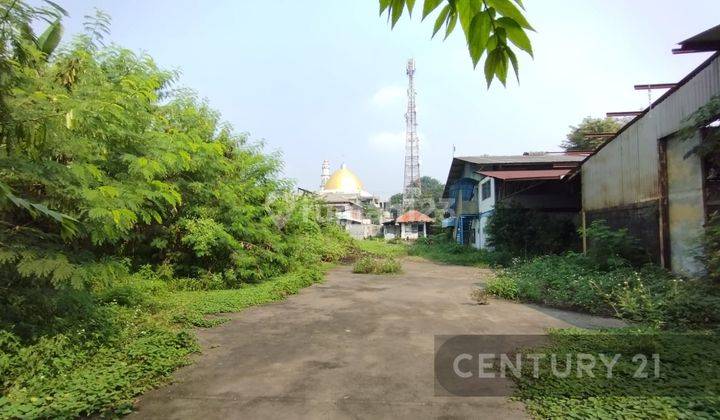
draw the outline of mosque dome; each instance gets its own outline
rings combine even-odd
[[[324,186],[324,190],[331,190],[339,192],[355,193],[359,193],[363,192],[363,185],[359,178],[343,164],[340,169],[334,172],[327,181]]]

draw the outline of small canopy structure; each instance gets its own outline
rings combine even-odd
[[[435,221],[430,217],[416,210],[411,210],[396,218],[395,220],[384,223],[383,232],[386,239],[392,239],[396,238],[407,239],[414,239],[427,236],[427,223],[431,223]]]
[[[426,215],[416,210],[411,210],[399,216],[396,220],[396,223],[432,223],[433,219]]]

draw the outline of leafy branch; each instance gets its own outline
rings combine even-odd
[[[524,51],[533,57],[532,45],[527,33],[534,30],[523,14],[524,8],[521,0],[424,0],[422,11],[422,20],[426,19],[430,14],[439,9],[433,28],[433,38],[444,26],[445,40],[453,32],[459,20],[465,36],[469,54],[475,67],[484,59],[484,71],[488,89],[495,78],[506,86],[508,69],[511,65],[519,82],[519,63],[514,49]],[[386,13],[393,29],[406,10],[410,18],[417,0],[380,0],[380,15]]]

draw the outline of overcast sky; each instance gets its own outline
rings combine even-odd
[[[601,116],[607,111],[638,110],[648,105],[647,93],[632,90],[635,83],[676,82],[701,62],[708,54],[672,55],[669,51],[680,41],[720,23],[720,2],[709,0],[525,0],[527,15],[537,32],[531,35],[536,58],[520,57],[520,84],[513,80],[504,88],[496,82],[488,92],[481,69],[474,72],[459,28],[447,41],[429,39],[433,22],[403,19],[392,32],[384,18],[378,17],[378,0],[181,1],[177,0],[73,0],[60,2],[72,14],[66,23],[68,34],[80,31],[84,14],[91,14],[96,6],[112,15],[112,42],[152,55],[161,67],[182,71],[181,84],[193,88],[239,131],[248,132],[253,139],[264,139],[268,149],[283,152],[286,174],[304,188],[318,188],[322,159],[329,159],[333,171],[343,162],[362,179],[367,190],[385,198],[402,188],[404,151],[405,65],[407,58],[415,57],[421,161],[421,173],[445,180],[455,144],[456,155],[515,154],[527,151],[557,150],[569,127],[588,115]]]

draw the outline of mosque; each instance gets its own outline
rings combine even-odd
[[[328,160],[324,160],[322,164],[320,188],[317,192],[318,196],[324,200],[335,215],[339,224],[349,229],[352,225],[373,225],[370,215],[366,214],[366,208],[375,208],[380,216],[379,224],[385,220],[385,203],[365,190],[361,181],[344,163],[339,169],[330,174],[330,165]]]

